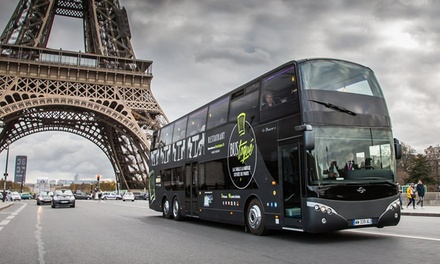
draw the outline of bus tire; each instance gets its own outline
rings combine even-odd
[[[266,233],[265,224],[265,217],[263,211],[262,206],[259,200],[255,198],[253,199],[252,199],[247,208],[246,217],[246,224],[250,232],[255,235],[259,235],[260,236],[265,234]]]
[[[163,202],[162,207],[163,217],[169,219],[171,218],[171,208],[170,203],[166,197]]]
[[[172,212],[174,220],[178,221],[182,220],[182,217],[180,209],[179,210],[180,206],[179,200],[176,196],[173,200]]]

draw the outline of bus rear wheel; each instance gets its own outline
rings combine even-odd
[[[246,220],[246,224],[252,234],[257,235],[263,235],[266,233],[265,224],[265,219],[260,201],[258,199],[254,198],[249,204],[248,208],[247,209]]]
[[[163,217],[169,219],[171,218],[171,212],[170,203],[166,197],[165,200],[164,199],[162,207]]]
[[[182,217],[180,209],[179,210],[180,205],[179,201],[177,197],[176,197],[173,199],[173,203],[172,212],[174,220],[178,221],[182,220]]]

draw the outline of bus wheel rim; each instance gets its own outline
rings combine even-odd
[[[167,199],[164,203],[164,213],[168,214],[170,209],[169,206],[170,208],[169,203]]]
[[[177,216],[178,214],[179,206],[179,202],[178,204],[177,198],[174,202],[173,207],[173,216]]]
[[[248,217],[249,221],[249,224],[252,229],[258,229],[261,223],[261,211],[259,207],[255,205],[254,205],[250,208]]]

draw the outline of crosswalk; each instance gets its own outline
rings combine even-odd
[[[11,213],[7,216],[4,220],[0,221],[0,231],[15,218],[15,216],[19,214],[27,205],[26,203],[22,203],[22,206],[15,211]]]

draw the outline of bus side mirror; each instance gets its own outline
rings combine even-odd
[[[401,145],[398,139],[394,138],[394,139],[395,155],[396,159],[401,159],[402,154]]]
[[[402,158],[402,146],[397,138],[395,138],[394,141],[394,148],[396,152],[396,159],[398,159]]]
[[[304,131],[304,139],[305,149],[308,150],[314,150],[315,146],[315,137],[313,129],[314,128],[310,125],[298,125],[300,126],[296,126],[295,129],[297,131]]]

